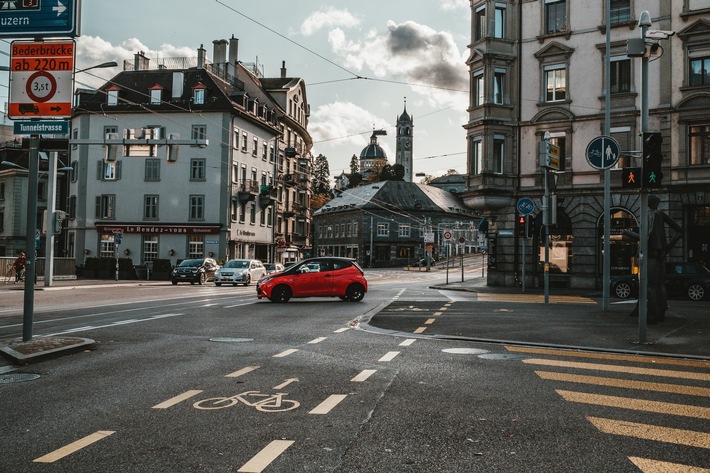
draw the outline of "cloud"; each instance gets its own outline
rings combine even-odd
[[[441,8],[445,11],[462,9],[467,10],[470,8],[469,0],[441,0]]]
[[[360,20],[346,10],[341,10],[331,7],[324,10],[317,11],[308,16],[303,22],[301,26],[301,33],[305,36],[309,36],[323,28],[346,27],[351,28],[360,24]]]

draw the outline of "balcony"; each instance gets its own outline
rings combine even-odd
[[[277,191],[274,186],[266,185],[259,185],[259,191],[258,202],[261,207],[272,205],[276,202],[277,195]]]
[[[236,185],[237,191],[237,195],[240,203],[244,203],[250,201],[254,201],[259,193],[259,181],[253,180],[244,180],[246,181],[241,181]]]

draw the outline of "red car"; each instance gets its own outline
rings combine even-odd
[[[368,287],[362,268],[352,259],[335,257],[325,257],[308,259],[290,266],[286,270],[264,276],[257,283],[256,288],[258,299],[265,297],[274,302],[287,302],[292,298],[315,297],[337,297],[345,301],[357,302],[363,299]]]

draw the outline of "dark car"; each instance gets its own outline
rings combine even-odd
[[[286,302],[292,298],[313,297],[337,297],[345,301],[357,302],[363,299],[368,287],[362,268],[351,258],[325,257],[308,259],[290,266],[283,271],[266,275],[257,282],[256,288],[258,299],[265,297],[274,302]]]
[[[666,291],[669,296],[681,296],[696,301],[704,300],[710,288],[710,270],[701,264],[684,262],[686,263],[666,263],[666,278],[665,283]],[[611,283],[611,293],[617,297],[624,299],[637,296],[638,292],[638,279],[637,275],[625,275],[612,278]]]
[[[171,281],[174,286],[179,282],[189,282],[193,284],[197,283],[201,285],[209,280],[213,280],[215,273],[220,267],[213,258],[199,258],[197,259],[186,259],[179,263],[173,270],[171,274]]]
[[[434,259],[430,257],[428,258],[425,257],[415,261],[410,264],[410,266],[415,267],[426,267],[428,262],[428,266],[435,266],[436,263]]]

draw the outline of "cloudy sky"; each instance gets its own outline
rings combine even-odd
[[[468,82],[465,62],[470,40],[469,0],[364,0],[356,2],[342,0],[300,1],[275,0],[258,2],[239,0],[137,0],[107,1],[92,0],[82,2],[81,34],[77,49],[77,69],[111,60],[120,62],[143,50],[148,57],[195,57],[198,46],[203,45],[212,59],[212,40],[239,38],[239,59],[244,62],[257,62],[266,76],[279,76],[282,61],[286,61],[289,76],[302,77],[306,82],[311,112],[309,129],[314,139],[313,153],[327,155],[332,175],[348,170],[351,156],[359,153],[368,142],[373,128],[385,128],[389,134],[378,138],[394,164],[395,137],[394,124],[406,101],[407,111],[414,116],[414,171],[439,176],[449,169],[465,172],[465,130]],[[77,78],[78,86],[97,86],[119,70],[103,69],[80,74]],[[9,52],[9,40],[0,43],[0,53]],[[0,91],[2,103],[7,100],[7,88],[3,87]],[[8,58],[2,53],[0,63],[7,66]]]

